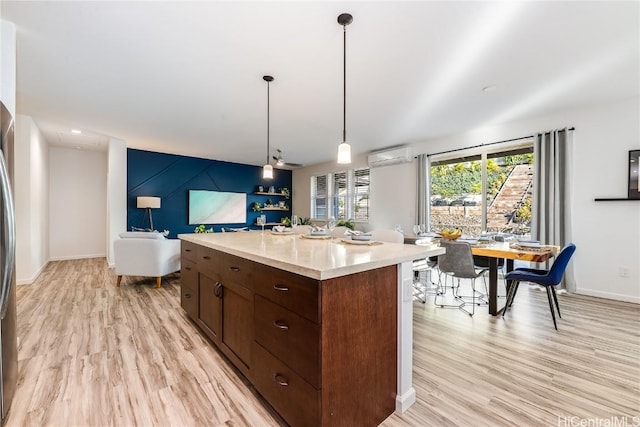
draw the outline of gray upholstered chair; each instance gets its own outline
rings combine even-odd
[[[486,269],[478,269],[474,266],[474,262],[470,244],[465,242],[461,242],[442,240],[440,245],[445,248],[446,253],[438,257],[438,267],[441,273],[444,274],[444,287],[441,280],[439,281],[438,290],[434,299],[435,305],[441,307],[452,307],[461,309],[471,316],[475,313],[475,306],[485,302],[481,298],[485,295],[475,290],[475,279],[483,275]],[[446,292],[446,288],[447,276],[451,277],[452,281],[451,289],[457,304],[450,304],[438,303],[438,297],[442,298]],[[471,279],[472,294],[468,296],[459,294],[460,279]],[[464,308],[469,301],[472,306],[471,312]],[[457,279],[457,285],[455,285],[455,279]]]

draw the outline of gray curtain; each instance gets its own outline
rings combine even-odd
[[[571,212],[571,188],[570,184],[571,174],[571,164],[573,145],[573,132],[566,128],[537,134],[534,144],[534,165],[533,194],[532,237],[544,244],[563,246],[572,241]],[[571,262],[564,276],[563,286],[570,292],[575,291],[575,282]]]
[[[426,154],[421,154],[417,156],[417,192],[416,199],[417,203],[416,210],[416,220],[415,224],[426,224],[429,228],[429,213],[428,194],[430,187],[428,176],[429,165],[430,161]]]

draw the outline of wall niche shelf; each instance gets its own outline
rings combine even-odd
[[[288,195],[286,195],[280,192],[254,192],[254,194],[259,195],[273,196],[277,196],[288,197]]]
[[[275,207],[263,207],[259,210],[264,211],[287,211],[290,209],[287,207],[277,207],[273,206]]]
[[[624,198],[596,198],[593,200],[597,202],[604,201],[640,201],[640,199]]]

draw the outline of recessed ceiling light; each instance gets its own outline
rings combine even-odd
[[[497,87],[494,85],[490,85],[482,88],[483,93],[484,92],[488,92],[495,91]]]
[[[82,132],[81,130],[73,129],[72,128],[71,133],[76,134],[81,134]]]

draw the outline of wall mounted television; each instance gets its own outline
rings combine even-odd
[[[246,193],[223,192],[206,190],[189,190],[189,199],[188,203],[189,207],[188,214],[189,225],[208,224],[245,224],[247,220],[247,197]]]

